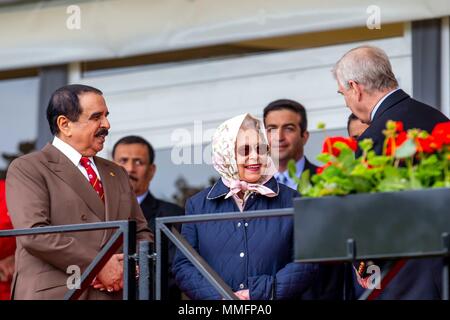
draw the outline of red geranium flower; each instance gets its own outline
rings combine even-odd
[[[442,142],[431,135],[430,135],[425,138],[417,138],[417,140],[416,141],[421,152],[430,154],[433,153],[442,148]]]
[[[317,168],[316,174],[322,174],[323,171],[328,167],[332,165],[332,162],[327,162],[326,164],[322,166]]]
[[[397,121],[396,124],[396,132],[403,132],[404,130],[403,123],[401,121]]]
[[[357,147],[357,142],[354,138],[346,137],[327,137],[324,142],[323,146],[322,153],[330,153],[335,156],[338,157],[340,153],[340,150],[333,145],[337,142],[341,142],[345,144],[354,152],[356,151]]]
[[[394,154],[396,149],[402,145],[407,139],[407,133],[404,131],[403,131],[399,133],[395,139],[393,138],[389,138],[387,142],[386,153],[387,156],[393,155]]]
[[[434,128],[431,135],[435,138],[435,141],[437,141],[442,144],[450,144],[450,121],[446,122],[445,122],[437,124]]]

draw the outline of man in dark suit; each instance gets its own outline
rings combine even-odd
[[[117,141],[113,148],[112,155],[115,162],[120,165],[127,171],[131,185],[146,219],[150,229],[154,234],[155,230],[155,218],[179,215],[184,215],[184,209],[174,204],[155,198],[149,190],[149,185],[155,174],[156,170],[156,165],[154,164],[155,154],[154,150],[150,143],[142,137],[136,136],[126,136]],[[169,280],[169,288],[170,300],[180,300],[180,292],[174,282],[172,276]],[[171,242],[169,248],[169,261],[170,265],[173,258],[175,248]]]
[[[278,166],[278,173],[274,174],[277,181],[297,190],[297,185],[289,176],[287,168],[288,162],[292,159],[296,161],[297,173],[299,178],[304,171],[309,170],[311,175],[316,174],[317,166],[308,161],[304,154],[304,147],[307,142],[309,137],[309,133],[307,129],[307,117],[305,108],[299,103],[295,101],[286,99],[282,99],[271,102],[264,110],[263,113],[264,121],[271,150],[271,155],[273,159]]]
[[[359,141],[370,137],[374,143],[374,149],[377,154],[382,154],[384,138],[383,131],[388,120],[401,121],[405,130],[416,128],[426,130],[430,132],[437,123],[448,121],[448,118],[437,109],[413,99],[400,88],[393,72],[388,58],[384,51],[378,48],[369,46],[362,46],[349,51],[337,62],[333,70],[333,74],[338,83],[338,92],[344,96],[347,105],[358,118],[369,126],[358,139]],[[371,293],[365,292],[370,298],[387,299],[441,299],[441,289],[442,259],[421,259],[419,260],[409,260],[404,264],[398,260],[390,269],[388,278],[392,280],[379,290],[375,290]],[[382,262],[376,262],[381,264],[381,271],[384,272]],[[362,154],[359,149],[356,156]]]
[[[277,181],[297,190],[297,185],[289,176],[287,169],[288,162],[292,159],[296,161],[297,175],[299,179],[304,171],[308,170],[311,176],[316,173],[318,167],[308,161],[304,154],[304,146],[307,142],[309,137],[309,133],[307,129],[307,115],[304,106],[295,101],[286,99],[282,99],[271,102],[263,111],[264,121],[271,150],[271,154],[274,160],[278,165],[278,173],[274,174]],[[344,269],[341,264],[333,265],[324,264],[320,266],[318,278],[314,285],[306,292],[300,297],[305,300],[338,300],[343,298]]]

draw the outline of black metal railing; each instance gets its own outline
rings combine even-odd
[[[250,211],[243,213],[232,212],[228,213],[179,216],[156,218],[155,238],[156,240],[156,292],[155,296],[156,300],[167,300],[168,296],[168,282],[163,280],[168,279],[169,262],[168,247],[169,241],[173,242],[178,249],[199,271],[205,278],[222,296],[225,300],[239,300],[233,291],[186,240],[173,225],[184,223],[204,222],[228,220],[234,220],[293,216],[294,212],[292,208],[285,209]]]
[[[81,295],[90,285],[96,276],[113,254],[115,254],[120,247],[123,246],[124,262],[124,267],[123,300],[136,300],[136,267],[138,261],[140,270],[139,285],[139,298],[144,299],[149,297],[149,285],[151,273],[149,263],[151,256],[148,255],[149,250],[149,245],[148,241],[141,241],[139,255],[136,254],[136,222],[132,220],[127,221],[119,221],[81,224],[39,227],[27,229],[17,229],[0,231],[0,237],[15,237],[36,235],[49,234],[72,232],[82,232],[112,229],[117,229],[95,258],[86,269],[81,276],[79,288],[69,289],[63,299],[70,300],[78,299]]]

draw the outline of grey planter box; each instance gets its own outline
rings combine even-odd
[[[320,198],[300,198],[294,199],[295,241],[294,250],[295,260],[303,262],[324,261],[347,261],[351,258],[364,259],[434,256],[442,255],[448,252],[445,233],[450,233],[450,188],[368,194],[358,194],[339,197],[335,196]],[[356,247],[356,255],[352,256],[348,249],[348,239],[353,239]]]

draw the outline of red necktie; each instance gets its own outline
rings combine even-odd
[[[86,169],[90,183],[101,199],[104,203],[104,192],[102,184],[94,170],[92,168],[90,159],[86,157],[82,157],[80,161],[80,164]]]

